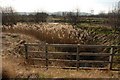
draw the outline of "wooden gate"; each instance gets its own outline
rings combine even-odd
[[[45,43],[47,44],[30,43],[26,43],[24,44],[25,48],[25,56],[28,61],[28,59],[37,60],[44,61],[46,65],[43,67],[46,67],[47,70],[49,67],[53,67],[62,68],[58,66],[50,66],[49,63],[50,61],[65,62],[71,62],[76,64],[76,66],[74,67],[61,67],[64,68],[76,68],[77,70],[82,69],[96,69],[93,67],[80,67],[80,64],[83,63],[96,63],[107,64],[107,67],[106,68],[102,68],[98,67],[97,69],[104,69],[115,70],[115,68],[113,68],[113,64],[116,64],[120,66],[120,60],[114,60],[114,57],[117,57],[117,59],[120,59],[120,46],[113,46],[115,45],[111,46],[97,45],[88,45],[72,44],[49,44]],[[50,51],[49,52],[48,47],[69,47],[76,48],[76,52],[64,52],[54,51]],[[108,53],[94,52],[95,53],[91,52],[93,53],[89,52],[84,52],[80,51],[80,49],[85,48],[87,47],[88,48],[95,48],[93,49],[101,48],[105,48],[103,49],[107,48],[108,49]],[[72,55],[77,56],[74,58],[76,58],[75,60],[63,59],[53,59],[49,58],[49,54],[50,56],[51,54],[58,55]],[[107,62],[106,60],[80,60],[81,55],[82,56],[95,56],[100,57],[107,56],[108,58]],[[29,58],[29,54],[31,53],[35,53],[38,54],[36,53],[43,54],[41,53],[45,54],[45,58],[33,58],[35,57]],[[41,46],[45,49],[42,51],[35,51],[29,50],[29,46],[30,47],[32,46]],[[118,67],[117,70],[120,70],[120,67]]]

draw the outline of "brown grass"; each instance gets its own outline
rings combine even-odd
[[[3,68],[4,74],[5,74],[9,77],[12,78],[16,78],[14,77],[21,78],[28,78],[28,76],[35,74],[40,78],[118,78],[118,72],[110,71],[94,70],[79,70],[79,71],[68,69],[63,69],[49,68],[47,71],[45,68],[29,67],[31,66],[27,64],[27,66],[24,62],[24,59],[23,59],[19,57],[15,58],[17,57],[11,58],[14,56],[8,56],[5,58],[3,58],[3,64],[4,70]]]
[[[68,44],[78,44],[76,43],[83,44],[97,44],[108,45],[112,44],[109,39],[111,39],[114,37],[110,35],[100,34],[96,34],[93,30],[89,30],[89,28],[87,29],[78,28],[74,29],[71,25],[65,24],[51,24],[47,23],[37,24],[32,24],[18,23],[18,24],[13,27],[14,28],[10,28],[6,26],[3,26],[7,28],[3,28],[3,31],[7,32],[16,33],[20,33],[32,36],[40,40],[41,41],[43,41],[49,43],[57,43],[61,44],[61,43],[65,44],[63,43]]]
[[[21,56],[19,56],[15,54],[14,55],[12,51],[11,54],[8,50],[8,48],[13,48],[13,43],[14,45],[17,41],[18,43],[18,39],[24,39],[30,42],[32,42],[36,40],[32,38],[32,39],[29,37],[21,35],[19,36],[15,38],[15,37],[13,39],[13,36],[15,36],[15,35],[8,34],[7,38],[6,36],[4,36],[5,38],[2,40],[6,42],[6,41],[11,42],[9,47],[7,44],[6,46],[4,45],[6,48],[4,48],[4,52],[2,58],[3,71],[5,75],[11,78],[16,78],[14,77],[21,78],[27,78],[31,75],[35,75],[34,74],[38,76],[40,78],[118,78],[118,72],[116,71],[117,72],[109,71],[93,70],[79,70],[79,71],[68,69],[62,69],[50,68],[47,70],[44,68],[35,67],[31,67],[30,65],[26,63],[24,58]],[[10,37],[11,35],[11,39]],[[19,37],[21,36],[21,38]],[[40,62],[39,63],[40,65]]]

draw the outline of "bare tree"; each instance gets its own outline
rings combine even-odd
[[[116,5],[116,7],[114,9],[114,11],[113,9],[111,13],[109,13],[109,22],[116,31],[120,31],[120,2],[119,0],[118,5]]]
[[[5,7],[7,8],[2,8],[2,25],[8,25],[12,26],[17,23],[16,16],[15,18],[16,13],[14,13],[14,11],[12,7]]]
[[[79,10],[77,8],[77,12],[69,12],[67,15],[68,22],[72,25],[75,26],[80,22]]]

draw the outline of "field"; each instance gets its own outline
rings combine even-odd
[[[17,23],[19,24],[12,26],[14,27],[6,26],[5,25],[1,28],[3,29],[2,38],[2,46],[3,44],[2,56],[3,62],[2,60],[3,70],[3,76],[5,76],[13,78],[32,78],[30,77],[37,78],[118,78],[120,74],[119,75],[119,71],[112,71],[106,70],[108,71],[100,70],[79,70],[79,71],[68,69],[62,69],[50,68],[47,70],[44,68],[35,67],[30,66],[30,64],[26,62],[25,57],[24,51],[23,47],[19,47],[22,45],[26,42],[30,42],[43,43],[50,43],[69,44],[87,44],[106,45],[119,45],[120,43],[120,37],[119,33],[114,31],[111,27],[103,25],[95,25],[83,24],[79,25],[78,24],[79,28],[73,28],[72,25],[65,23],[44,23],[40,24],[30,23],[29,24],[25,23]],[[115,60],[118,60],[118,62],[120,58],[119,58]],[[55,50],[53,47],[52,50]],[[43,63],[38,63],[41,64]]]
[[[82,79],[86,80],[86,78],[95,79],[99,78],[105,80],[120,80],[120,1],[113,1],[107,2],[102,0],[96,1],[94,0],[89,2],[89,1],[76,0],[68,1],[60,0],[62,1],[43,1],[41,0],[37,1],[28,0],[24,1],[12,0],[5,0],[0,2],[0,22],[1,35],[0,35],[2,47],[1,50],[2,62],[1,60],[2,66],[2,70],[0,74],[2,74],[2,78],[6,80],[5,78],[9,79],[13,78],[18,79],[24,79],[24,78],[28,79],[35,78],[44,80],[49,79],[53,80],[58,78],[70,79],[78,79],[82,78]],[[26,3],[30,3],[27,6]]]

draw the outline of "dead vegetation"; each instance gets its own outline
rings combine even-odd
[[[120,44],[119,40],[120,38],[119,34],[115,33],[114,34],[114,30],[105,28],[92,28],[88,27],[74,28],[70,25],[66,24],[51,24],[47,23],[35,24],[30,24],[20,23],[16,25],[14,25],[14,27],[3,26],[3,32],[20,33],[32,36],[41,41],[48,42],[46,43],[51,43],[68,44],[78,44],[76,43],[83,44],[94,44],[98,45],[96,44],[109,45],[118,45]]]
[[[47,71],[45,68],[33,67],[26,63],[26,61],[23,55],[25,54],[22,54],[22,55],[17,51],[15,50],[18,49],[17,46],[14,46],[24,41],[31,42],[37,42],[39,41],[31,37],[19,34],[3,33],[4,38],[3,39],[3,50],[2,55],[3,53],[2,57],[3,61],[2,60],[3,70],[4,75],[10,78],[43,78],[41,79],[46,78],[118,78],[118,72],[110,71],[91,70],[78,70],[80,71],[73,70],[67,69],[69,70],[61,69],[49,68]],[[16,37],[12,37],[14,36],[16,35]],[[11,52],[8,50],[12,50]],[[7,44],[4,44],[5,43]],[[19,54],[21,55],[18,55]]]

